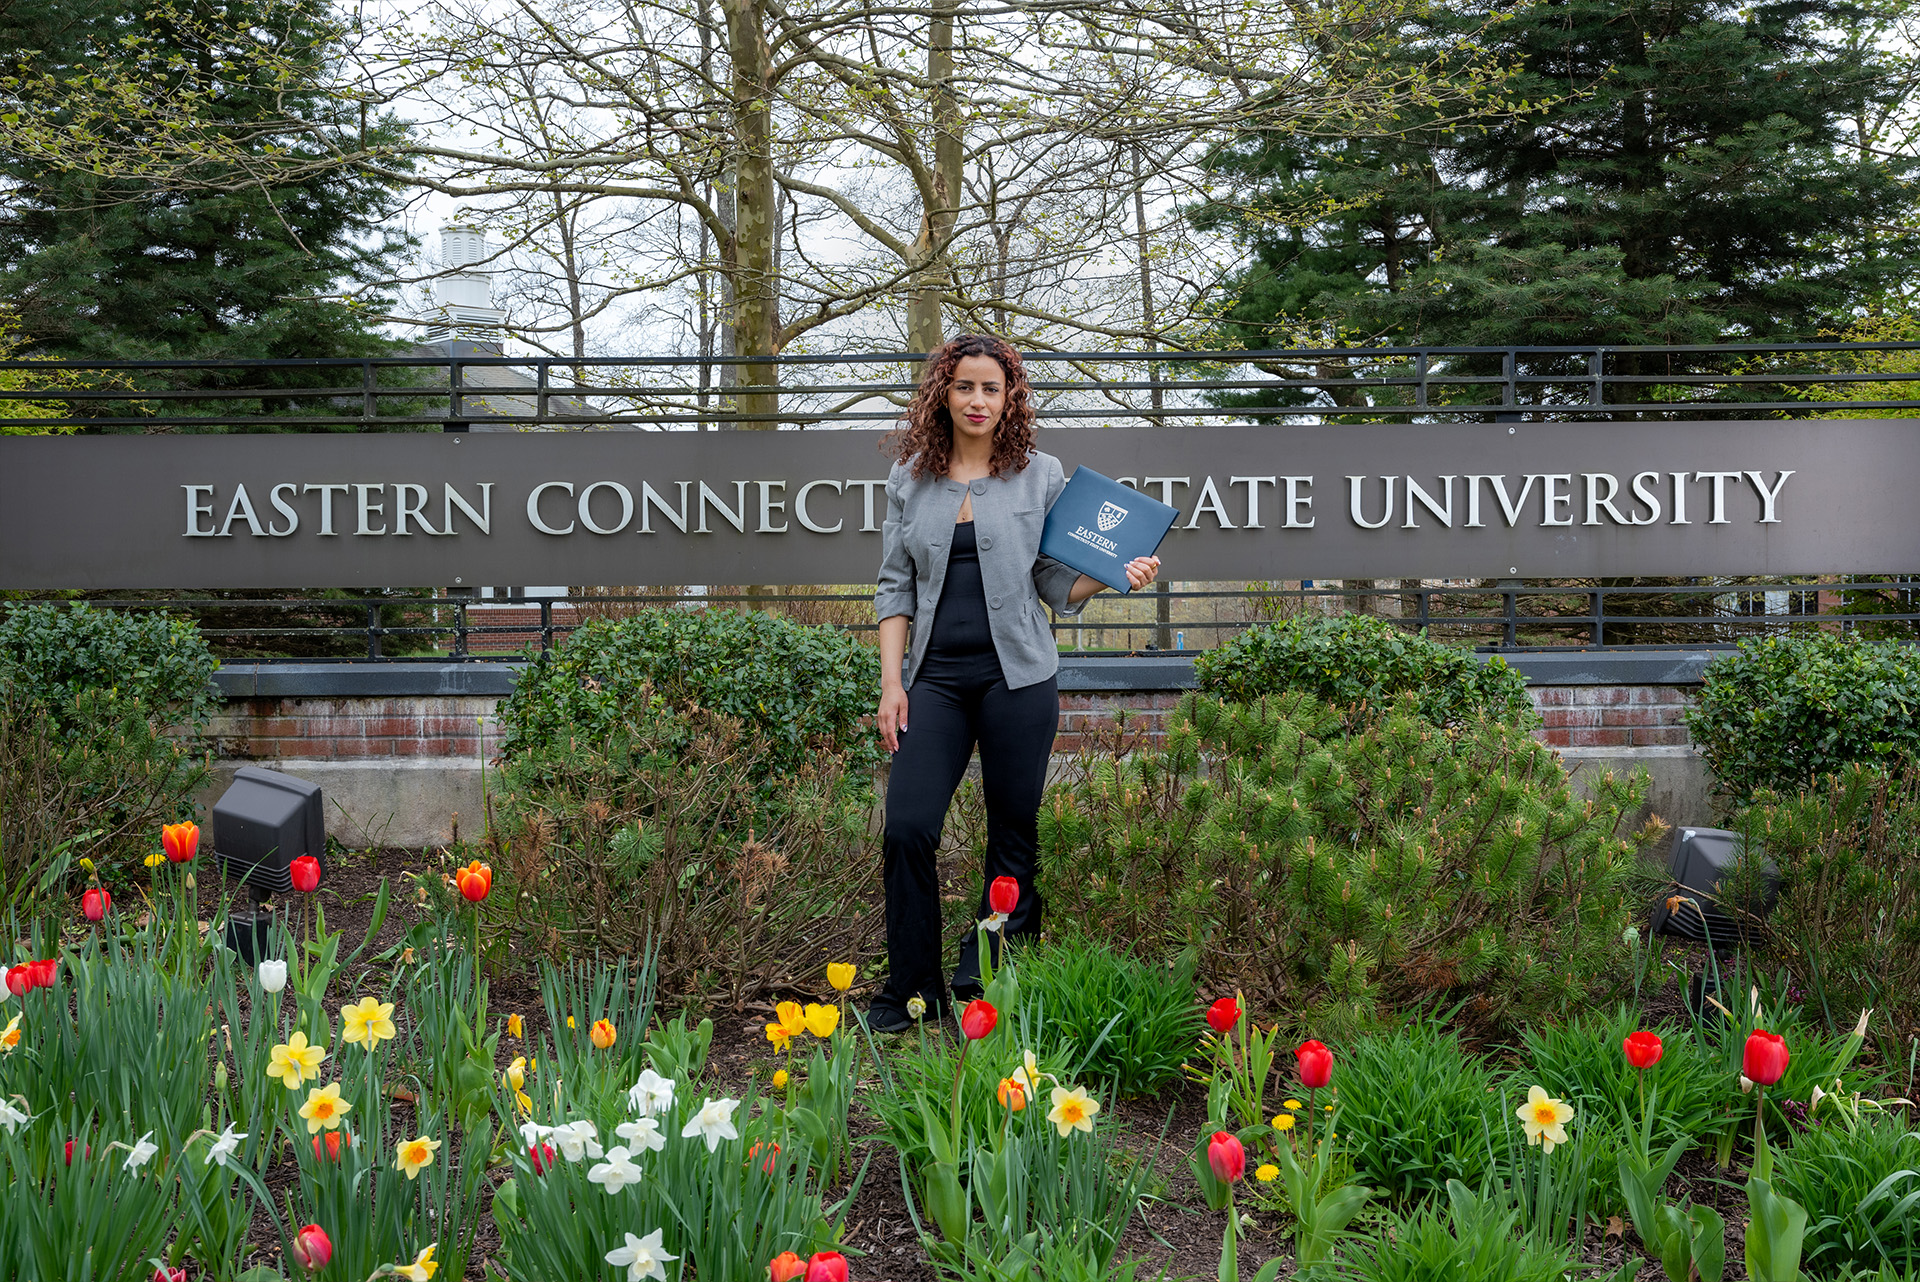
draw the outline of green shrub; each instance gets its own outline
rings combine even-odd
[[[1806,1208],[1808,1215],[1803,1261],[1811,1276],[1827,1276],[1842,1266],[1867,1269],[1889,1267],[1909,1269],[1920,1265],[1920,1196],[1920,1134],[1898,1115],[1888,1115],[1850,1129],[1841,1125],[1821,1125],[1802,1134],[1776,1158],[1774,1187]]]
[[[1188,951],[1170,964],[1154,965],[1083,934],[1075,933],[1026,949],[1018,955],[1018,974],[1024,1002],[1041,1010],[1046,1039],[1064,1062],[1084,1062],[1083,1076],[1107,1082],[1122,1095],[1140,1096],[1154,1093],[1179,1079],[1182,1064],[1192,1055],[1204,1020],[1195,998],[1193,955]]]
[[[1041,884],[1053,913],[1100,927],[1151,956],[1197,947],[1207,989],[1246,992],[1255,1004],[1324,1039],[1376,1025],[1384,1012],[1459,1004],[1469,1026],[1498,1031],[1566,1010],[1612,990],[1625,970],[1634,846],[1615,831],[1636,808],[1643,784],[1601,775],[1589,800],[1575,800],[1558,757],[1514,724],[1482,720],[1451,731],[1435,728],[1407,695],[1350,731],[1337,710],[1304,693],[1288,693],[1243,706],[1188,693],[1169,715],[1163,749],[1121,753],[1117,738],[1093,740],[1049,789],[1039,814]]]
[[[818,751],[838,757],[844,764],[841,783],[871,798],[871,772],[885,758],[877,734],[861,722],[872,713],[879,686],[879,654],[839,629],[801,625],[772,614],[678,608],[649,610],[618,621],[592,620],[531,664],[499,711],[502,754],[510,759],[549,749],[568,740],[601,741],[615,728],[662,710],[710,709],[738,719],[749,730],[738,746],[748,754],[750,772],[769,804],[780,804],[775,778],[800,772]]]
[[[1912,755],[1920,744],[1920,665],[1907,647],[1896,642],[1869,642],[1852,635],[1810,630],[1743,642],[1739,650],[1707,665],[1701,691],[1686,714],[1691,738],[1704,756],[1724,794],[1738,804],[1764,789],[1792,795],[1818,777],[1857,762],[1879,762],[1891,754]]]
[[[1199,690],[1229,702],[1249,703],[1263,696],[1299,691],[1344,709],[1363,704],[1382,709],[1403,695],[1414,695],[1420,715],[1436,725],[1457,726],[1484,717],[1530,727],[1538,720],[1524,689],[1525,678],[1496,656],[1484,663],[1472,653],[1450,648],[1371,616],[1351,615],[1330,618],[1314,616],[1250,628],[1194,660]]]
[[[763,746],[737,719],[704,707],[674,711],[643,682],[632,691],[633,715],[552,741],[528,743],[502,763],[489,803],[488,859],[501,883],[487,901],[488,925],[499,948],[530,948],[557,962],[593,950],[637,957],[657,946],[660,987],[669,996],[720,993],[738,1004],[761,992],[815,982],[824,961],[855,959],[870,949],[883,929],[882,915],[868,907],[878,890],[879,859],[868,847],[869,804],[845,780],[846,756],[823,746],[792,769],[771,770]]]
[[[1762,791],[1736,821],[1752,849],[1763,850],[1781,873],[1781,893],[1768,922],[1776,954],[1792,969],[1835,1028],[1850,1022],[1858,1010],[1872,1008],[1878,1015],[1871,1028],[1883,1057],[1892,1063],[1904,1059],[1909,1039],[1920,1034],[1920,766],[1903,763],[1890,770],[1852,763],[1806,789],[1782,794]]]
[[[24,913],[33,913],[46,895],[58,893],[69,859],[85,854],[111,882],[128,873],[143,875],[139,861],[157,846],[159,824],[189,818],[194,793],[206,779],[208,758],[199,740],[220,700],[210,678],[218,665],[192,625],[154,615],[132,617],[79,605],[66,610],[45,604],[11,608],[0,620],[0,903]]]
[[[1341,1144],[1353,1157],[1356,1180],[1402,1202],[1438,1195],[1452,1179],[1477,1187],[1492,1168],[1492,1146],[1502,1127],[1496,1074],[1485,1062],[1463,1050],[1456,1032],[1433,1021],[1416,1021],[1397,1031],[1336,1044],[1332,1086],[1337,1090]]]
[[[43,703],[61,729],[74,732],[93,727],[97,713],[76,709],[75,698],[86,690],[108,691],[115,705],[113,717],[132,709],[162,727],[182,726],[194,734],[202,733],[221,702],[211,679],[219,664],[192,623],[160,615],[101,610],[82,603],[66,608],[45,604],[10,607],[0,619],[0,675],[9,676],[19,693]]]

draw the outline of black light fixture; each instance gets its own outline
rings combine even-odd
[[[324,815],[320,785],[276,771],[248,766],[237,769],[232,784],[212,807],[212,842],[215,855],[228,875],[241,878],[260,896],[292,890],[290,863],[297,858],[310,855],[320,862],[323,877],[326,869]]]
[[[1778,868],[1769,860],[1761,860],[1757,884],[1745,888],[1754,894],[1743,902],[1731,898],[1739,889],[1728,883],[1743,855],[1744,838],[1735,831],[1687,826],[1675,831],[1669,859],[1669,876],[1678,888],[1674,898],[1664,899],[1654,907],[1650,925],[1654,932],[1699,942],[1711,942],[1716,949],[1738,941],[1756,919],[1763,920],[1776,902],[1779,884]],[[1731,914],[1721,907],[1723,901],[1735,911]]]

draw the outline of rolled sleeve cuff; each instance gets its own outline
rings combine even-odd
[[[917,601],[914,593],[894,590],[876,593],[875,599],[876,619],[881,620],[896,616],[904,616],[910,619],[915,616]]]
[[[1049,557],[1042,556],[1036,563],[1033,576],[1038,594],[1058,617],[1073,617],[1082,613],[1089,598],[1078,603],[1069,603],[1069,594],[1081,575],[1078,571]]]

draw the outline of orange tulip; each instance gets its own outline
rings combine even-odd
[[[610,1048],[615,1042],[617,1035],[614,1025],[606,1019],[599,1019],[594,1022],[589,1031],[590,1040],[598,1048],[604,1050]]]
[[[999,1104],[1003,1107],[1015,1112],[1023,1111],[1026,1106],[1026,1090],[1021,1083],[1011,1078],[1002,1078],[998,1085],[997,1095]]]
[[[464,898],[471,902],[479,902],[487,898],[491,888],[492,874],[490,866],[476,860],[455,872],[454,879],[457,887]]]
[[[177,864],[194,860],[199,842],[200,830],[194,822],[188,822],[162,826],[162,843],[168,860]]]

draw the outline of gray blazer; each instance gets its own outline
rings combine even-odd
[[[1065,485],[1062,466],[1055,456],[1035,450],[1021,472],[964,483],[931,473],[915,481],[908,462],[895,462],[886,484],[887,510],[883,528],[883,556],[875,599],[877,618],[925,616],[925,626],[912,625],[903,686],[910,687],[924,658],[933,618],[944,584],[954,527],[966,489],[972,489],[972,510],[991,635],[1009,689],[1041,682],[1058,672],[1058,653],[1041,601],[1062,617],[1080,614],[1086,602],[1070,605],[1067,598],[1080,573],[1038,551],[1046,513]]]

